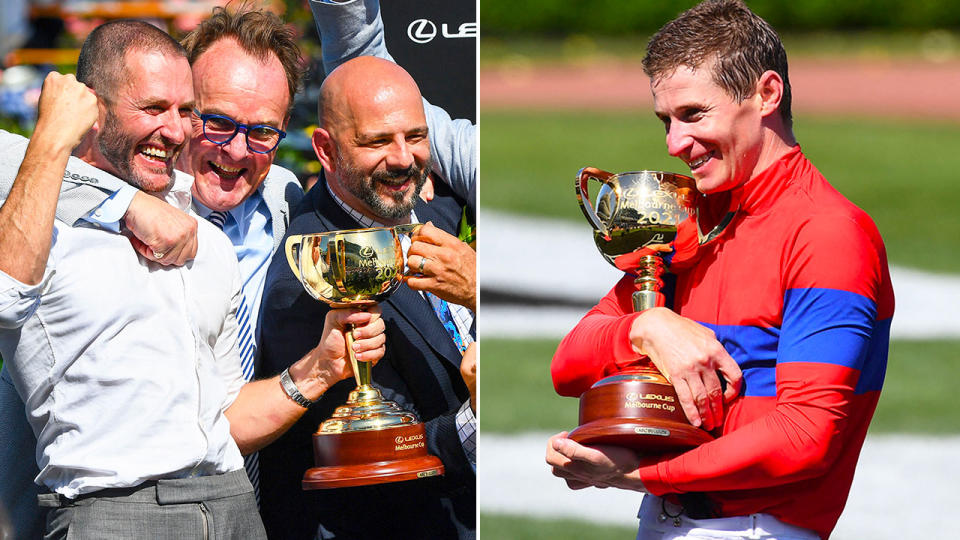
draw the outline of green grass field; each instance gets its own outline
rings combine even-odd
[[[479,523],[480,537],[484,539],[521,540],[556,540],[615,539],[630,539],[636,536],[635,528],[593,524],[575,520],[541,519],[483,513],[481,511]]]

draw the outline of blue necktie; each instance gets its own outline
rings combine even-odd
[[[427,291],[425,294],[439,319],[461,353],[465,352],[466,345],[462,336],[458,329],[449,306],[446,301]]]
[[[250,325],[250,307],[241,290],[241,305],[237,314],[237,318],[239,329],[239,335],[238,344],[240,352],[240,360],[242,372],[245,381],[249,381],[253,378],[254,370],[254,359],[256,347]],[[258,504],[260,500],[259,479],[259,466],[258,453],[252,453],[244,458],[245,467],[252,484]],[[223,231],[227,216],[226,212],[214,211],[206,219]]]

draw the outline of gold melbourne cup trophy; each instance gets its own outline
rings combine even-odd
[[[424,427],[413,413],[402,410],[396,403],[384,399],[378,389],[371,385],[371,366],[369,362],[358,362],[352,349],[352,329],[348,329],[346,336],[347,348],[357,384],[344,405],[337,408],[331,418],[321,423],[313,438],[316,467],[306,471],[302,483],[303,489],[323,489],[366,485],[424,478],[444,474],[444,468],[439,458],[427,453]],[[416,225],[349,230],[291,236],[286,241],[285,250],[291,270],[311,296],[335,308],[372,306],[386,298],[399,287],[405,264],[399,234],[410,234]]]
[[[641,248],[668,244],[676,238],[678,225],[689,216],[695,216],[697,198],[701,196],[693,179],[682,175],[657,171],[643,171],[614,174],[587,166],[580,171],[575,182],[579,205],[594,230],[594,240],[604,258],[614,266],[616,258],[630,254]],[[580,396],[579,426],[568,435],[581,444],[610,444],[652,453],[691,448],[713,439],[707,431],[692,426],[688,421],[672,385],[646,357],[637,364],[595,383]],[[663,260],[656,253],[639,257],[635,270],[637,289],[633,294],[634,310],[638,312],[664,304],[661,279],[665,269]],[[589,198],[588,185],[591,178],[601,183],[594,208]]]

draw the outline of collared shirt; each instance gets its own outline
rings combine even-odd
[[[243,299],[247,304],[246,311],[250,318],[250,328],[257,329],[260,306],[266,276],[273,250],[273,240],[270,213],[262,194],[263,185],[239,205],[226,213],[228,217],[223,227],[223,231],[233,245],[239,265],[242,283]],[[212,211],[194,198],[194,208],[200,216],[206,219]],[[259,340],[259,335],[254,335],[255,345]]]
[[[475,471],[476,468],[476,419],[468,400],[457,412],[456,419],[458,434],[465,453]],[[474,317],[473,313],[465,306],[449,303],[450,310],[465,345],[474,341],[468,330],[472,325]],[[332,190],[328,184],[327,189],[340,207],[364,227],[384,227],[385,225],[366,216],[351,207]],[[410,238],[404,234],[401,240],[403,246],[404,258],[411,244]],[[419,223],[415,213],[411,210],[411,223]]]
[[[262,185],[239,205],[227,212],[228,218],[224,224],[223,231],[234,246],[242,280],[243,301],[247,303],[245,312],[249,314],[250,328],[257,329],[260,304],[267,271],[272,254],[273,242],[270,213],[262,194]],[[112,231],[119,231],[120,222],[129,207],[130,202],[137,190],[131,186],[126,186],[113,193],[99,206],[82,219]],[[192,207],[205,220],[213,211],[194,198]],[[255,334],[253,338],[255,346],[259,336]]]
[[[229,242],[211,225],[201,221],[197,236],[201,247],[194,262],[184,267],[165,267],[140,258],[123,235],[92,227],[70,227],[55,221],[52,246],[42,281],[30,287],[0,272],[0,351],[27,409],[28,419],[38,440],[37,459],[41,471],[36,481],[68,498],[109,487],[131,487],[150,479],[216,474],[240,469],[244,464],[223,413],[234,400],[243,384],[236,347],[240,282]],[[166,201],[185,210],[190,204],[189,186],[181,175]]]

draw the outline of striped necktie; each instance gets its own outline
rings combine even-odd
[[[240,361],[242,373],[245,381],[250,381],[254,374],[254,359],[256,347],[250,323],[250,307],[241,289],[241,304],[237,314],[239,333],[238,344],[240,352]],[[252,453],[244,458],[245,467],[252,484],[258,504],[260,500],[259,479],[259,466],[258,453]],[[223,231],[227,218],[227,213],[213,210],[206,219]]]
[[[239,329],[239,336],[238,343],[240,352],[241,366],[245,381],[250,381],[253,377],[254,365],[254,359],[256,347],[252,330],[250,324],[250,306],[242,292],[241,304],[237,314],[237,318]],[[206,218],[212,223],[222,230],[226,222],[227,216],[226,212],[214,211]]]

